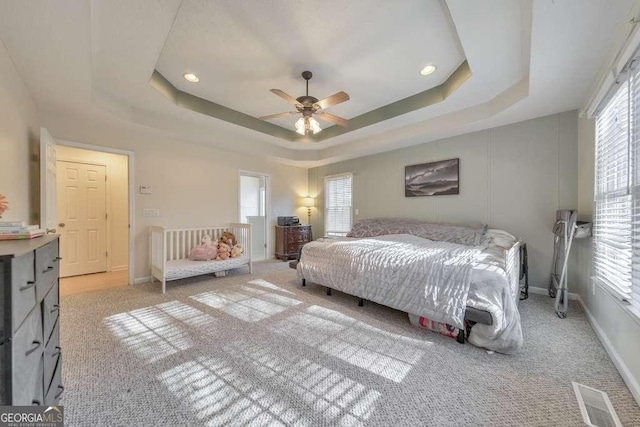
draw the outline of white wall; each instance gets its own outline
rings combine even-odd
[[[8,56],[4,45],[0,40],[0,193],[7,197],[9,204],[9,210],[3,215],[2,220],[24,221],[34,224],[39,222],[38,214],[39,208],[39,173],[38,164],[39,142],[39,120],[37,108]]]
[[[133,151],[135,155],[135,267],[135,278],[149,277],[148,225],[179,227],[222,225],[238,221],[238,169],[271,174],[271,228],[277,215],[301,214],[304,209],[298,209],[299,198],[307,193],[307,173],[305,169],[276,163],[257,156],[249,156],[183,142],[176,138],[169,138],[162,133],[151,129],[114,118],[103,120],[92,118],[76,118],[44,112],[43,123],[55,138]],[[160,217],[143,217],[144,208],[160,209]],[[137,190],[142,184],[152,186],[153,194],[140,194]],[[270,248],[274,249],[276,244],[272,240]]]
[[[613,359],[635,398],[640,403],[640,335],[640,319],[632,316],[620,300],[601,287],[592,283],[591,278],[593,274],[593,239],[576,240],[572,267],[573,279],[570,284],[570,290],[579,294],[589,317],[598,332],[602,334],[607,342],[605,346],[611,353]],[[580,160],[578,172],[579,182],[579,193],[580,219],[588,221],[592,221],[594,185],[595,127],[594,120],[581,118],[578,125],[579,131],[578,147]]]
[[[317,197],[318,207],[311,211],[315,237],[323,235],[323,176],[344,172],[354,172],[354,205],[361,213],[353,219],[376,217],[407,217],[454,223],[485,222],[492,227],[506,230],[523,239],[528,245],[532,286],[547,287],[553,248],[552,227],[557,209],[577,207],[577,113],[572,111],[487,130],[481,131],[398,150],[315,168],[309,170],[309,193]],[[405,198],[404,193],[404,166],[460,157],[460,195]]]
[[[57,161],[66,161],[91,162],[103,164],[107,167],[107,190],[109,199],[106,204],[107,208],[109,236],[108,250],[109,254],[108,265],[110,271],[122,270],[128,268],[128,242],[129,208],[128,198],[129,194],[128,181],[128,161],[127,156],[102,152],[86,150],[65,146],[57,146]]]

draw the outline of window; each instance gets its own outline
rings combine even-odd
[[[596,280],[614,291],[636,308],[640,310],[640,219],[640,131],[640,68],[627,71],[620,79],[611,96],[596,115],[596,161],[594,239],[594,271]]]
[[[325,199],[325,235],[330,236],[344,236],[351,230],[352,222],[352,173],[325,177],[324,183]]]

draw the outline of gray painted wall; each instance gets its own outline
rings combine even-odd
[[[577,207],[578,166],[577,146],[578,134],[577,112],[571,111],[419,145],[315,168],[309,169],[309,193],[318,197],[317,206],[311,214],[315,238],[323,236],[323,176],[345,172],[354,172],[354,209],[359,209],[359,215],[353,219],[385,216],[419,218],[427,220],[457,223],[484,221],[494,228],[504,229],[523,239],[528,245],[532,286],[547,287],[553,248],[552,227],[557,209]],[[404,198],[404,167],[408,165],[460,157],[460,195]]]

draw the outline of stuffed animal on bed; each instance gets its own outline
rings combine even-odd
[[[235,244],[231,249],[231,258],[234,258],[239,257],[242,255],[243,249],[241,245],[239,244]]]
[[[202,237],[200,244],[193,247],[189,254],[189,259],[196,261],[207,261],[211,260],[216,259],[217,255],[217,246],[212,245],[212,239],[210,235],[206,235]]]
[[[235,246],[237,244],[237,240],[234,234],[228,231],[224,231],[219,239],[219,243],[224,243],[230,246],[231,247]]]
[[[231,247],[227,244],[222,242],[218,244],[218,248],[216,260],[225,260],[229,259],[231,251]]]

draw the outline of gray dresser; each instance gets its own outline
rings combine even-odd
[[[57,405],[63,390],[61,374],[62,368],[62,357],[60,345],[59,304],[59,250],[58,235],[48,235],[30,240],[12,241],[0,241],[0,405]]]

